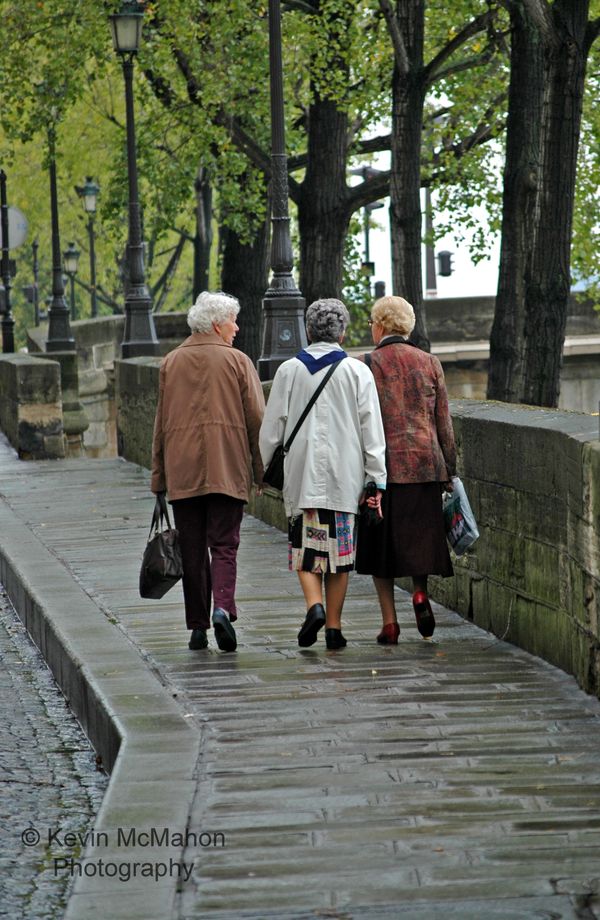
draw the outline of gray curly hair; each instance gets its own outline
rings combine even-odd
[[[308,307],[305,320],[307,335],[311,342],[339,342],[350,321],[349,311],[340,300],[332,298],[323,298],[314,302]]]
[[[187,316],[187,322],[192,332],[206,333],[211,331],[214,323],[218,325],[225,322],[231,317],[237,317],[240,309],[239,301],[234,297],[223,292],[215,292],[203,291],[197,298],[194,304],[189,310]]]

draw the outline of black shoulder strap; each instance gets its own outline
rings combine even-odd
[[[372,364],[371,353],[365,353],[364,357],[364,361],[367,367],[372,370]]]
[[[289,437],[283,447],[284,452],[287,453],[294,439],[312,407],[323,389],[339,364],[343,358],[332,364],[321,382],[313,394]]]

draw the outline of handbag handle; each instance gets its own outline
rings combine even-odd
[[[167,524],[167,529],[172,530],[168,510],[168,508],[164,493],[157,493],[149,534],[149,539],[153,532],[158,532],[162,527],[162,520],[165,519]]]
[[[293,441],[306,418],[310,410],[316,401],[318,397],[344,356],[331,365],[325,376],[311,397],[303,412],[295,426],[291,434],[283,446],[284,453],[288,452]]]

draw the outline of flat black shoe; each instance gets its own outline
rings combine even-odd
[[[327,650],[334,650],[343,648],[347,645],[347,641],[342,634],[341,629],[331,628],[327,628],[325,634]]]
[[[201,628],[192,629],[188,646],[190,649],[197,650],[207,648],[208,642],[206,630]]]
[[[324,625],[326,621],[325,610],[321,604],[314,604],[308,611],[303,624],[298,634],[298,645],[301,647],[308,647],[312,645],[316,642],[318,632]]]
[[[236,633],[225,610],[218,608],[213,611],[212,622],[218,647],[221,651],[232,652],[236,650],[237,644]]]

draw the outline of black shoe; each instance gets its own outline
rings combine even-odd
[[[324,625],[326,621],[325,610],[321,604],[314,604],[308,611],[303,624],[298,634],[298,645],[301,647],[308,647],[312,645],[316,642],[318,632]]]
[[[347,645],[347,641],[342,634],[341,629],[331,628],[327,628],[325,634],[327,650],[334,650],[343,648]]]
[[[190,649],[197,650],[207,648],[208,642],[206,630],[201,628],[197,628],[192,630],[188,646]]]
[[[236,634],[227,614],[223,609],[217,608],[213,611],[212,622],[218,647],[221,651],[232,652],[236,650],[237,644]]]

